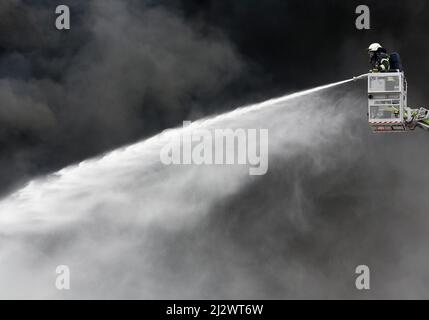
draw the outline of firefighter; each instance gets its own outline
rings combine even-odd
[[[369,58],[369,62],[371,65],[371,71],[374,72],[386,72],[390,70],[390,61],[389,59],[390,57],[386,50],[378,43],[373,43],[369,46],[368,50]]]

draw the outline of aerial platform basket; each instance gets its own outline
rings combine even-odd
[[[404,132],[411,129],[405,124],[405,109],[407,106],[407,83],[403,72],[382,72],[380,73],[368,73],[368,122],[373,131],[378,133],[393,132]]]

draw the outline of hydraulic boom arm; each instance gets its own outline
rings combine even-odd
[[[429,130],[429,110],[425,108],[422,107],[418,109],[412,109],[408,107],[404,107],[405,112],[404,114],[406,123],[412,128],[416,126],[418,126],[426,130]]]

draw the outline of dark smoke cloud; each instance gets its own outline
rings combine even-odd
[[[4,50],[1,57],[2,75],[0,94],[2,102],[1,114],[2,135],[1,140],[3,148],[11,151],[2,154],[2,181],[6,183],[20,175],[38,173],[31,168],[31,163],[36,163],[40,170],[49,170],[131,141],[175,124],[181,119],[192,118],[205,113],[199,104],[204,100],[213,100],[217,97],[221,97],[223,88],[243,72],[243,65],[229,41],[221,35],[201,34],[186,24],[180,16],[164,7],[144,5],[138,2],[92,1],[70,6],[81,10],[70,31],[62,33],[54,29],[53,1],[37,6],[21,1],[10,1],[3,3],[1,13],[3,26],[0,38]],[[14,157],[18,157],[24,168],[13,168]],[[24,167],[27,161],[29,170]]]

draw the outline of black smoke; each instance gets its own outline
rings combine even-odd
[[[54,28],[54,16],[55,1],[33,4],[22,1],[7,1],[2,3],[1,16],[3,27],[0,37],[2,45],[0,91],[2,106],[1,111],[2,181],[4,186],[24,177],[48,171],[130,142],[177,124],[183,119],[197,118],[209,111],[202,107],[208,100],[214,105],[216,100],[220,102],[226,97],[225,88],[245,72],[245,65],[229,40],[220,33],[212,32],[202,33],[186,23],[180,14],[164,6],[147,3],[108,1],[72,2],[72,27],[70,31],[60,32]]]

